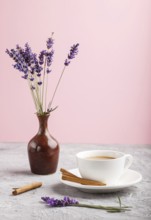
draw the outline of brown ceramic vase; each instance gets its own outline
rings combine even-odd
[[[47,121],[48,123],[49,114],[44,114],[46,115],[37,115],[37,116],[39,120],[39,130],[37,134],[29,141],[28,146],[28,153],[30,165],[32,173],[43,175],[51,174],[55,172],[57,168],[59,155],[59,144],[55,138],[51,136],[48,130]]]

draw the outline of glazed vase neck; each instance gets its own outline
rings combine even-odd
[[[37,115],[39,122],[39,127],[38,134],[41,134],[46,133],[46,132],[48,128],[48,119],[50,115],[48,114],[46,115],[39,115],[41,116]]]

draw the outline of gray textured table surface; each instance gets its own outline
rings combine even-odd
[[[1,143],[0,146],[0,219],[5,220],[9,219],[22,220],[30,219],[39,220],[51,219],[52,220],[70,220],[109,219],[151,219],[151,176],[150,172],[151,168],[151,146],[147,146],[109,145],[71,144],[61,145],[60,157],[58,169],[56,173],[52,175],[48,175],[44,176],[40,175],[35,175],[30,172],[29,164],[27,154],[27,145],[24,143]],[[134,157],[134,161],[131,168],[141,173],[143,177],[143,180],[135,185],[123,190],[123,191],[106,194],[95,194],[85,193],[66,185],[60,184],[59,175],[59,168],[62,167],[67,169],[76,168],[75,154],[82,150],[88,150],[91,149],[110,149],[123,151],[123,152],[132,154]],[[120,196],[122,203],[132,206],[132,210],[124,213],[108,213],[102,210],[73,207],[55,208],[47,208],[41,201],[41,196],[47,196],[61,198],[66,195],[76,198],[84,203],[108,205],[117,205],[117,196]],[[12,196],[11,193],[13,187],[19,187],[34,181],[43,181],[43,187],[22,194],[17,196]]]

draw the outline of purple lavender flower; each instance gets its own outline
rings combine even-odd
[[[75,44],[71,47],[70,52],[68,55],[68,58],[65,60],[64,65],[67,66],[70,64],[70,60],[74,58],[75,58],[75,57],[78,53],[78,48],[79,44]]]
[[[39,64],[42,65],[44,64],[44,57],[46,59],[46,63],[47,67],[49,67],[51,66],[53,60],[54,50],[52,50],[49,52],[45,51],[47,50],[42,50],[39,55]],[[48,68],[47,68],[46,72],[49,73],[52,71]]]
[[[50,51],[52,52],[47,52],[46,60],[47,62],[47,66],[50,67],[52,63],[53,60],[54,50]]]
[[[7,48],[6,52],[15,62],[15,64],[13,66],[14,68],[24,73],[25,74],[27,74],[28,70],[28,67],[24,60],[24,59],[20,53],[20,51],[22,52],[21,48],[20,50],[18,45],[17,44],[16,49],[15,51],[14,49],[8,50]]]
[[[54,39],[50,38],[49,37],[46,43],[47,49],[49,49],[53,46],[54,42]]]
[[[76,44],[72,46],[70,50],[70,52],[68,56],[68,59],[72,59],[76,57],[74,56],[78,54],[78,48],[79,44]]]
[[[32,66],[33,70],[37,73],[40,73],[43,69],[39,63],[37,57],[37,55],[35,54],[33,54],[32,59]]]
[[[28,43],[25,44],[25,48],[24,53],[22,50],[22,55],[26,64],[29,66],[31,66],[31,65],[33,62],[33,54],[30,47]]]
[[[64,198],[60,200],[58,199],[47,197],[42,197],[41,199],[45,202],[47,202],[45,203],[51,207],[61,207],[74,205],[79,203],[76,199],[72,199],[68,197],[64,197]]]
[[[40,66],[38,61],[37,56],[35,53],[33,53],[28,43],[26,43],[24,49],[22,48],[18,45],[16,45],[16,50],[12,49],[10,50],[6,49],[6,53],[15,61],[14,68],[24,73],[26,75],[21,78],[27,79],[28,77],[28,72],[31,72],[29,73],[34,74],[34,72],[40,73],[41,72],[43,68]]]
[[[42,50],[39,55],[39,64],[42,65],[44,64],[44,58],[47,52],[45,51],[47,50]]]
[[[42,73],[40,72],[44,69],[40,66],[38,65],[40,64],[36,64],[35,67],[35,72],[40,73]]]

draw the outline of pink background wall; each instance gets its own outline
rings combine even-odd
[[[59,76],[63,66],[64,59],[71,45],[78,42],[80,43],[80,52],[78,56],[67,70],[57,94],[54,105],[59,105],[59,108],[52,115],[49,122],[49,131],[62,143],[104,143],[147,144],[151,144],[151,31],[151,0],[81,0],[25,0],[0,0],[0,25],[1,29],[0,38],[0,101],[1,105],[0,112],[0,141],[27,141],[37,132],[38,124],[36,117],[34,114],[35,111],[26,82],[20,78],[20,73],[11,67],[12,62],[5,53],[5,48],[12,48],[18,43],[22,45],[28,41],[32,48],[37,52],[45,47],[45,41],[51,34],[51,32],[55,32],[55,60],[53,64],[53,72],[50,76],[49,81],[49,92],[50,96]]]

